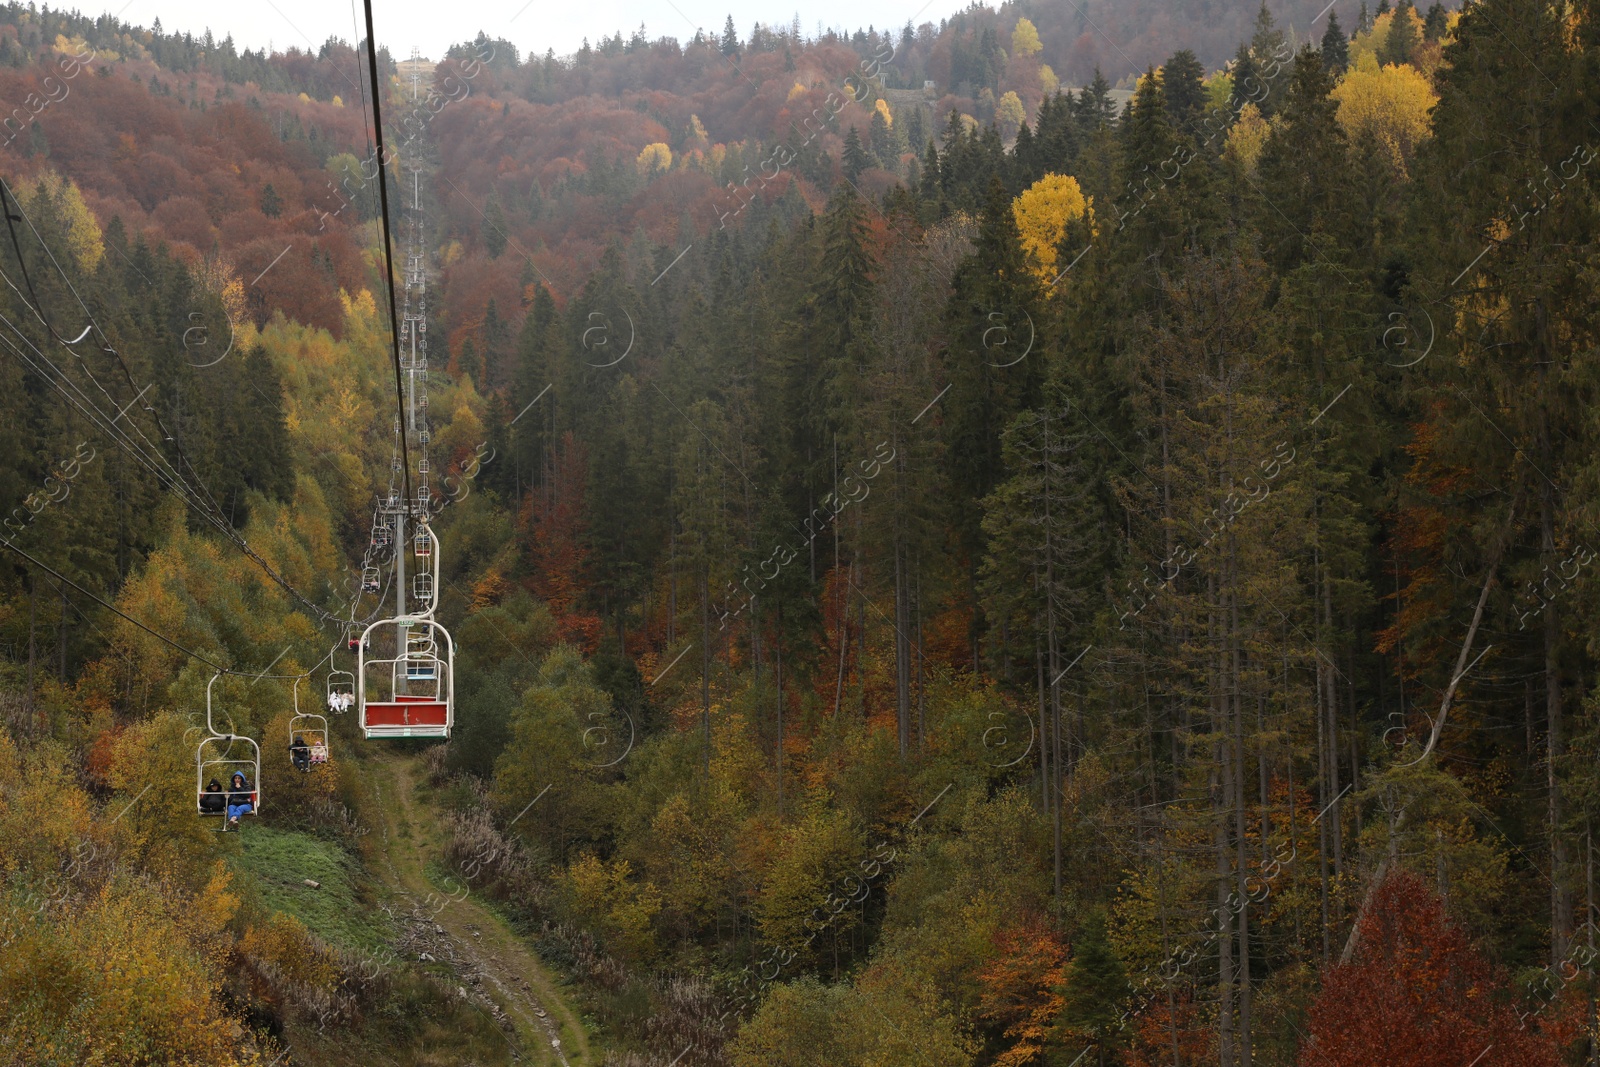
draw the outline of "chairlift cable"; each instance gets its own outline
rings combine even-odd
[[[331,657],[331,652],[306,672],[294,675],[277,675],[230,669],[219,665],[206,656],[182,645],[133,617],[17,546],[9,539],[0,539],[0,546],[16,553],[34,565],[107,609],[187,656],[197,660],[222,674],[268,680],[286,680],[308,677],[325,661]]]
[[[153,405],[145,404],[144,409],[150,412],[158,428],[167,440],[171,440],[183,464],[188,468],[199,488],[198,493],[177,467],[144,434],[133,420],[129,420],[135,432],[168,469],[162,471],[128,439],[113,430],[114,420],[108,419],[86,395],[85,399],[105,423],[101,428],[107,432],[114,442],[136,456],[152,472],[166,477],[172,490],[176,491],[179,485],[195,498],[180,492],[181,498],[210,522],[245,555],[253,560],[272,580],[316,615],[322,624],[338,618],[314,603],[285,579],[264,559],[253,551],[222,514],[220,507],[189,459],[178,440],[165,425]],[[16,205],[20,218],[27,223],[47,255],[89,320],[92,329],[100,336],[102,350],[116,358],[130,389],[134,389],[136,398],[141,394],[125,361],[118,350],[112,345],[49,247],[20,206],[14,195],[10,195],[11,202]],[[66,381],[71,382],[66,373],[52,363],[16,325],[0,316],[0,320],[26,340],[29,346]],[[20,245],[17,240],[10,212],[6,210],[6,221],[19,264],[23,263]],[[34,295],[34,312],[50,333],[65,346],[66,343],[44,317]],[[85,372],[109,402],[116,404],[85,364]],[[30,295],[34,292],[31,281],[24,265],[23,273]],[[0,276],[16,291],[16,285],[0,270]],[[10,193],[0,178],[0,196]],[[81,394],[83,390],[73,382],[73,387]],[[4,208],[4,199],[0,197],[0,210]]]
[[[372,101],[375,139],[379,163],[378,178],[386,285],[389,299],[388,309],[391,326],[391,343],[398,413],[403,421],[406,411],[400,357],[399,331],[391,245],[392,240],[390,214],[387,194],[386,163],[381,108],[382,87],[379,81],[372,5],[371,0],[363,0],[367,33],[369,73],[374,95]],[[411,487],[408,450],[403,427],[400,436],[407,513],[411,507]]]

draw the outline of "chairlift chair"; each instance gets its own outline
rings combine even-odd
[[[309,748],[309,764],[313,766],[328,763],[330,737],[327,720],[323,715],[312,713],[302,713],[298,706],[298,687],[302,679],[297,677],[294,682],[294,713],[289,723],[289,737],[291,745],[296,737],[300,738]]]
[[[377,593],[381,591],[380,572],[376,566],[368,566],[363,569],[362,589],[366,593]]]
[[[327,698],[329,710],[337,714],[347,710],[355,704],[356,680],[353,673],[336,669],[330,671],[327,683]],[[351,638],[352,648],[359,640],[355,638]]]
[[[419,558],[427,558],[431,556],[433,543],[431,534],[426,528],[418,530],[413,540],[414,554]]]
[[[226,797],[232,793],[232,775],[237,772],[245,773],[252,807],[248,814],[258,814],[261,806],[260,749],[256,742],[247,736],[216,731],[212,716],[212,688],[220,673],[213,675],[207,686],[207,728],[209,735],[200,741],[196,750],[196,782],[197,812],[202,816],[226,816]],[[209,774],[224,784],[222,794],[224,798],[222,805],[216,811],[206,810],[205,797],[218,795],[205,791]],[[234,755],[234,742],[241,742],[248,747],[247,754]]]
[[[453,722],[453,642],[444,627],[426,618],[412,616],[375,621],[365,629],[359,654],[357,680],[362,729],[366,738],[405,737],[449,737]],[[427,628],[426,651],[409,636],[413,628]]]
[[[250,786],[251,810],[246,814],[257,815],[261,807],[260,790],[260,748],[253,739],[242,735],[221,734],[204,738],[198,745],[196,754],[197,776],[197,812],[202,816],[225,816],[226,802],[216,811],[208,811],[203,805],[208,777],[216,777],[223,787],[223,797],[230,796],[232,775],[240,771],[244,772]],[[233,742],[239,742],[248,747],[248,755],[233,755]]]

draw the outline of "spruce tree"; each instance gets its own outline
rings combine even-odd
[[[1340,26],[1335,12],[1330,11],[1328,25],[1321,40],[1322,61],[1325,67],[1335,75],[1342,73],[1348,65],[1349,60],[1348,41]]]
[[[492,258],[497,258],[506,250],[508,239],[508,229],[507,222],[497,194],[491,194],[485,207],[483,222],[480,231],[484,246]]]
[[[1122,1030],[1120,1023],[1124,1006],[1132,991],[1124,967],[1107,938],[1103,918],[1096,913],[1086,920],[1073,946],[1073,955],[1062,992],[1063,1006],[1055,1024],[1060,1038],[1067,1047],[1069,1061],[1086,1046],[1095,1049],[1098,1067],[1105,1067],[1117,1046]]]
[[[872,117],[869,138],[873,154],[877,160],[877,165],[893,171],[899,162],[892,130],[881,111],[874,110]]]
[[[1423,26],[1423,38],[1427,41],[1436,41],[1441,39],[1446,33],[1448,23],[1447,14],[1443,4],[1436,0],[1428,9]]]
[[[1206,104],[1206,93],[1203,85],[1204,69],[1193,52],[1187,49],[1175,53],[1161,70],[1161,88],[1169,119],[1178,131],[1193,136],[1197,134]]]
[[[853,184],[857,181],[862,173],[873,165],[873,161],[864,148],[856,128],[852,125],[846,135],[841,156],[841,168],[845,180]]]
[[[1419,41],[1419,36],[1414,13],[1409,0],[1402,0],[1400,6],[1395,10],[1388,33],[1377,57],[1381,65],[1397,65],[1409,63]]]

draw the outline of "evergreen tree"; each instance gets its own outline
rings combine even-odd
[[[1035,279],[1026,264],[1010,199],[998,177],[991,180],[976,246],[955,271],[946,316],[950,338],[945,371],[951,387],[942,403],[946,416],[950,478],[956,497],[954,523],[969,575],[967,597],[976,609],[978,574],[983,552],[982,502],[999,482],[1004,468],[1000,445],[1001,431],[1017,413],[1034,402],[1039,380],[1039,361],[1017,355],[1028,350],[1036,335]],[[976,670],[982,625],[975,610],[970,638]]]
[[[1335,75],[1341,74],[1349,64],[1348,40],[1338,22],[1336,12],[1330,11],[1328,24],[1321,41],[1322,60],[1325,67]]]
[[[846,134],[841,155],[841,168],[845,180],[853,184],[857,181],[862,173],[873,165],[873,161],[864,148],[856,128],[852,125]]]
[[[1304,260],[1320,256],[1342,258],[1326,244],[1344,239],[1346,246],[1360,243],[1351,236],[1348,195],[1353,179],[1345,135],[1337,119],[1338,104],[1329,95],[1333,83],[1319,53],[1306,44],[1296,56],[1278,126],[1271,132],[1258,164],[1263,201],[1258,225],[1266,243],[1266,253],[1278,272],[1287,273]]]
[[[735,57],[739,54],[740,44],[731,14],[726,17],[725,26],[721,37],[720,48],[722,55],[730,57]]]
[[[893,170],[897,168],[899,156],[895,143],[894,136],[888,123],[881,111],[874,110],[872,117],[869,138],[873,154],[876,158],[878,165],[886,169]]]
[[[1174,127],[1181,132],[1193,136],[1197,134],[1206,103],[1206,94],[1202,83],[1205,71],[1192,51],[1186,49],[1175,53],[1161,70],[1161,89],[1169,118]]]
[[[1069,1061],[1084,1046],[1095,1049],[1097,1064],[1102,1067],[1111,1062],[1122,1035],[1121,1019],[1124,1006],[1132,991],[1124,967],[1107,939],[1103,917],[1095,913],[1085,921],[1073,946],[1073,955],[1062,992],[1063,1006],[1056,1022],[1057,1029],[1067,1047]]]
[[[1423,38],[1427,41],[1438,41],[1446,34],[1448,22],[1447,13],[1443,5],[1439,0],[1435,0],[1428,9],[1423,26]]]
[[[506,250],[508,239],[508,230],[506,218],[497,194],[491,194],[485,207],[483,220],[480,232],[484,246],[492,258],[497,258]]]
[[[1377,58],[1382,65],[1396,65],[1409,63],[1419,42],[1419,36],[1416,16],[1409,0],[1403,0],[1395,10],[1387,36]]]
[[[1111,126],[1116,120],[1116,106],[1110,96],[1110,85],[1097,66],[1092,82],[1081,89],[1075,101],[1074,114],[1078,121],[1080,132],[1085,138],[1102,128]]]

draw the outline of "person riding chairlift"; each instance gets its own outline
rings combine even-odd
[[[204,792],[199,799],[199,807],[201,812],[205,814],[222,814],[226,806],[226,797],[219,782],[216,778],[212,778],[207,785]]]
[[[232,777],[230,790],[227,796],[227,814],[228,820],[225,829],[230,828],[237,830],[240,816],[253,811],[253,802],[248,780],[242,772],[235,772]]]
[[[304,773],[310,770],[310,749],[300,734],[295,734],[289,748],[294,767]]]

